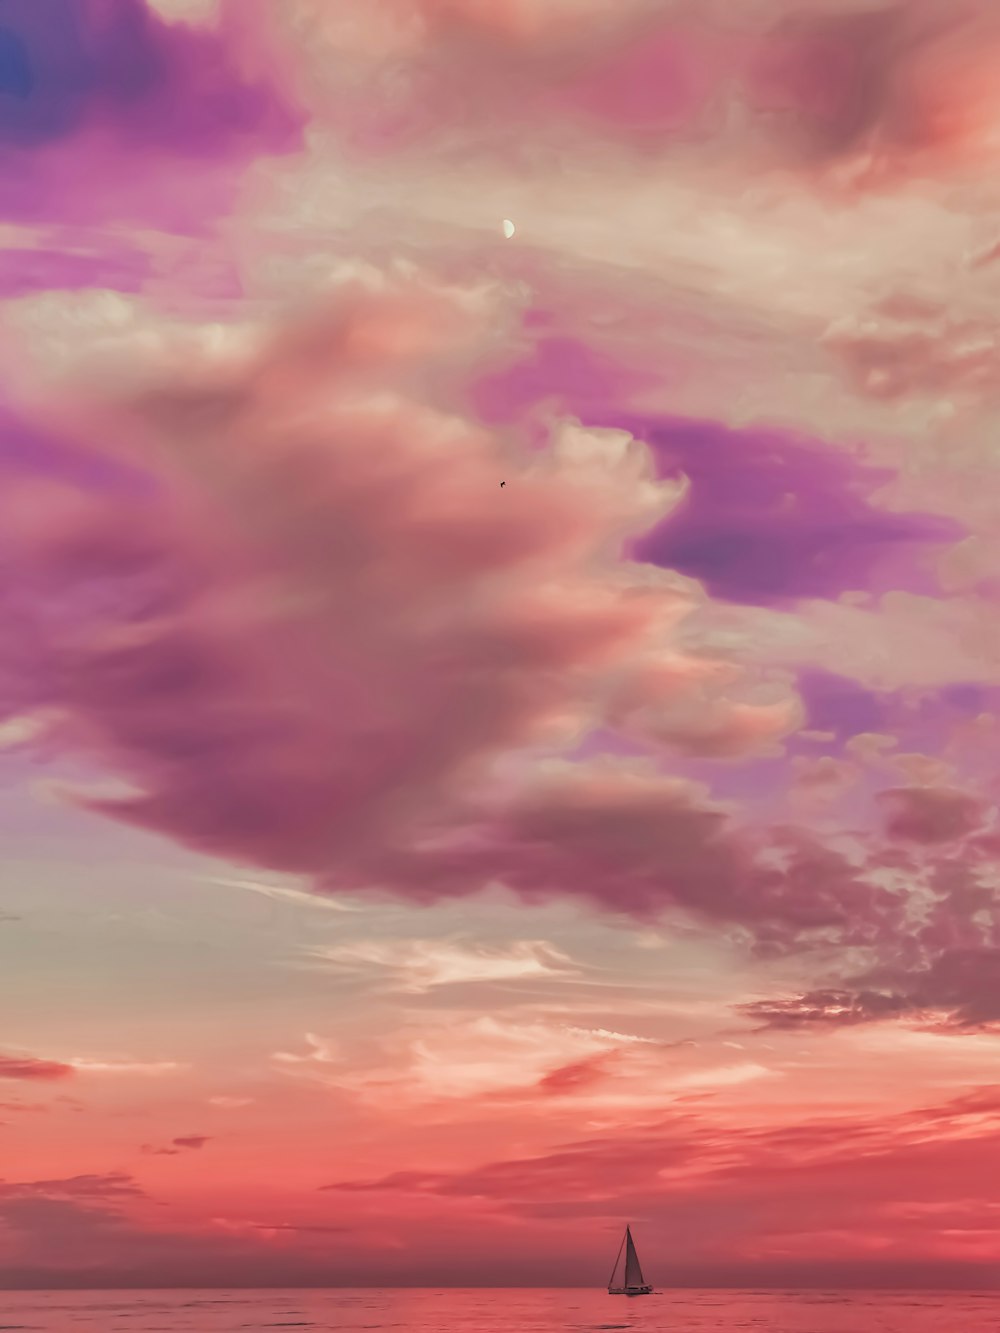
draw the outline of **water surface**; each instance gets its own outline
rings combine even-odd
[[[1000,1325],[1000,1292],[949,1293],[667,1291],[644,1298],[609,1297],[602,1291],[569,1289],[537,1290],[334,1289],[278,1291],[0,1292],[0,1330],[45,1333],[220,1333],[285,1329],[418,1333],[593,1333],[599,1330],[655,1330],[659,1333],[734,1333],[738,1330],[756,1330],[760,1333],[996,1333]]]

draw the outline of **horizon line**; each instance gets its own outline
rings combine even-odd
[[[710,1284],[677,1282],[666,1284],[652,1284],[656,1293],[672,1291],[877,1291],[881,1292],[950,1291],[990,1294],[1000,1293],[1000,1277],[994,1284],[987,1286],[967,1286],[939,1283],[899,1284],[847,1283],[720,1283]],[[96,1285],[26,1285],[6,1286],[0,1279],[0,1292],[220,1291],[347,1291],[372,1290],[372,1284],[322,1283],[307,1282],[293,1283],[220,1284],[184,1283],[161,1285],[136,1284]],[[552,1282],[548,1283],[465,1283],[461,1284],[380,1282],[375,1289],[382,1290],[446,1291],[483,1290],[511,1291],[528,1290],[605,1291],[605,1285]]]

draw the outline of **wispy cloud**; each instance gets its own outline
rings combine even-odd
[[[173,1137],[169,1146],[156,1147],[148,1144],[143,1144],[140,1150],[144,1154],[156,1156],[176,1156],[185,1151],[200,1150],[207,1143],[211,1141],[211,1136],[203,1135]]]
[[[344,913],[356,912],[360,910],[358,906],[341,898],[326,894],[311,893],[303,890],[274,884],[255,879],[219,877],[212,877],[209,882],[220,886],[234,888],[260,895],[276,901],[284,901],[320,910]]]
[[[400,991],[420,994],[441,986],[577,978],[582,972],[567,955],[550,943],[540,940],[517,941],[505,947],[478,945],[458,939],[424,940],[362,940],[334,946],[313,947],[307,950],[308,955],[356,974],[381,976]]]
[[[125,1059],[107,1060],[100,1060],[85,1058],[73,1058],[68,1063],[73,1069],[81,1072],[149,1076],[156,1077],[180,1072],[190,1067],[183,1063],[172,1061],[158,1061],[148,1062]]]
[[[304,1039],[309,1050],[304,1054],[298,1054],[279,1051],[273,1054],[273,1059],[281,1065],[285,1065],[338,1064],[342,1059],[336,1043],[311,1033],[306,1033]]]

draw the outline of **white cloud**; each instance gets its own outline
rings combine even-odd
[[[305,1042],[310,1049],[303,1055],[285,1052],[278,1052],[274,1053],[273,1059],[282,1064],[291,1065],[314,1064],[332,1064],[339,1063],[341,1058],[334,1042],[311,1033],[305,1033]]]
[[[78,1070],[91,1073],[134,1074],[149,1076],[158,1076],[177,1072],[189,1068],[186,1064],[170,1061],[141,1062],[124,1059],[99,1061],[82,1058],[75,1058],[65,1062]]]
[[[360,910],[357,906],[339,898],[307,892],[303,890],[271,884],[257,880],[213,877],[209,882],[224,887],[230,887],[250,892],[278,901],[286,901],[324,910],[345,913],[356,912]]]
[[[674,1088],[688,1088],[733,1086],[758,1079],[777,1076],[778,1071],[773,1070],[759,1064],[749,1062],[692,1071],[678,1076],[670,1080]]]
[[[463,943],[458,940],[422,940],[362,940],[332,947],[319,947],[308,950],[311,956],[356,973],[366,973],[373,969],[389,975],[395,987],[409,993],[424,993],[436,987],[464,983],[480,983],[578,977],[571,959],[548,942],[540,940],[517,941],[502,949]]]

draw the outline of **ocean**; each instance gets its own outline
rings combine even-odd
[[[658,1333],[858,1333],[996,1333],[1000,1322],[1000,1292],[806,1292],[666,1291],[641,1298],[609,1297],[602,1291],[567,1289],[334,1290],[77,1292],[0,1292],[0,1329],[52,1333],[220,1333],[282,1329],[333,1330],[337,1333],[380,1333],[594,1333],[598,1330],[646,1330]]]

